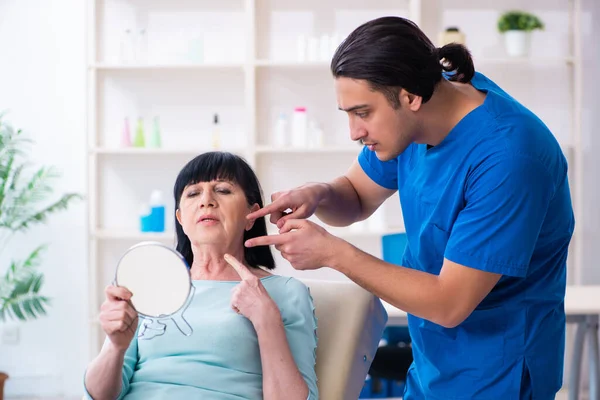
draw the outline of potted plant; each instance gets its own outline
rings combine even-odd
[[[498,30],[504,36],[506,52],[509,56],[522,57],[529,54],[531,42],[531,32],[537,29],[544,30],[544,23],[536,16],[532,14],[522,11],[514,10],[506,12],[499,17],[498,24]]]
[[[59,175],[53,167],[37,167],[29,174],[31,166],[26,157],[26,145],[31,141],[23,137],[20,130],[15,131],[12,126],[3,121],[3,115],[0,113],[0,255],[10,238],[19,233],[23,233],[35,225],[44,223],[49,215],[67,208],[72,201],[81,198],[79,194],[71,193],[65,194],[57,199],[49,200],[53,190],[50,182]],[[38,270],[45,245],[40,245],[21,261],[12,260],[3,276],[0,276],[0,323],[10,320],[27,321],[45,315],[50,300],[41,291],[45,275]],[[3,399],[4,382],[8,377],[7,373],[0,372],[0,400]]]

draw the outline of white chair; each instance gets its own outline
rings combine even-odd
[[[387,314],[380,300],[376,297],[352,282],[329,281],[301,279],[309,287],[315,306],[315,312],[318,320],[317,332],[318,338],[316,364],[320,400],[354,400],[358,399],[387,321]]]

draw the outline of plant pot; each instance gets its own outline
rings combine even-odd
[[[6,373],[0,372],[0,400],[3,400],[4,398],[4,384],[6,380],[7,380],[9,376]]]
[[[529,55],[531,43],[531,36],[530,32],[518,30],[510,30],[505,32],[504,31],[505,48],[508,55],[512,57],[523,57]]]

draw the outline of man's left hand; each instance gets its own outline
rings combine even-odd
[[[331,266],[331,262],[340,239],[332,235],[320,226],[310,221],[302,219],[292,219],[286,221],[279,231],[279,234],[259,237],[250,239],[245,242],[246,247],[273,245],[292,266],[298,270],[309,270],[316,269],[326,266]]]

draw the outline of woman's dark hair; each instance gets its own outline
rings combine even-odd
[[[382,92],[396,110],[400,105],[398,95],[401,88],[415,95],[421,96],[424,103],[430,99],[436,85],[442,78],[443,71],[450,73],[449,80],[467,83],[473,78],[475,71],[470,53],[464,45],[452,43],[437,49],[428,37],[409,19],[389,16],[372,20],[358,27],[337,48],[331,63],[331,72],[335,78],[342,77],[368,81],[373,90]]]
[[[179,208],[181,196],[184,190],[188,185],[220,179],[227,180],[237,183],[244,191],[248,205],[258,204],[262,209],[263,205],[261,186],[255,173],[245,160],[238,156],[227,152],[207,152],[196,157],[187,163],[179,173],[174,186],[175,210]],[[275,262],[269,246],[259,246],[248,248],[244,247],[244,254],[245,260],[250,266],[255,267],[261,266],[268,269],[275,269]],[[182,255],[191,268],[193,262],[193,255],[190,241],[176,217],[175,222],[177,241],[176,248]],[[244,232],[243,240],[267,235],[266,220],[262,217],[257,219],[250,230]]]

